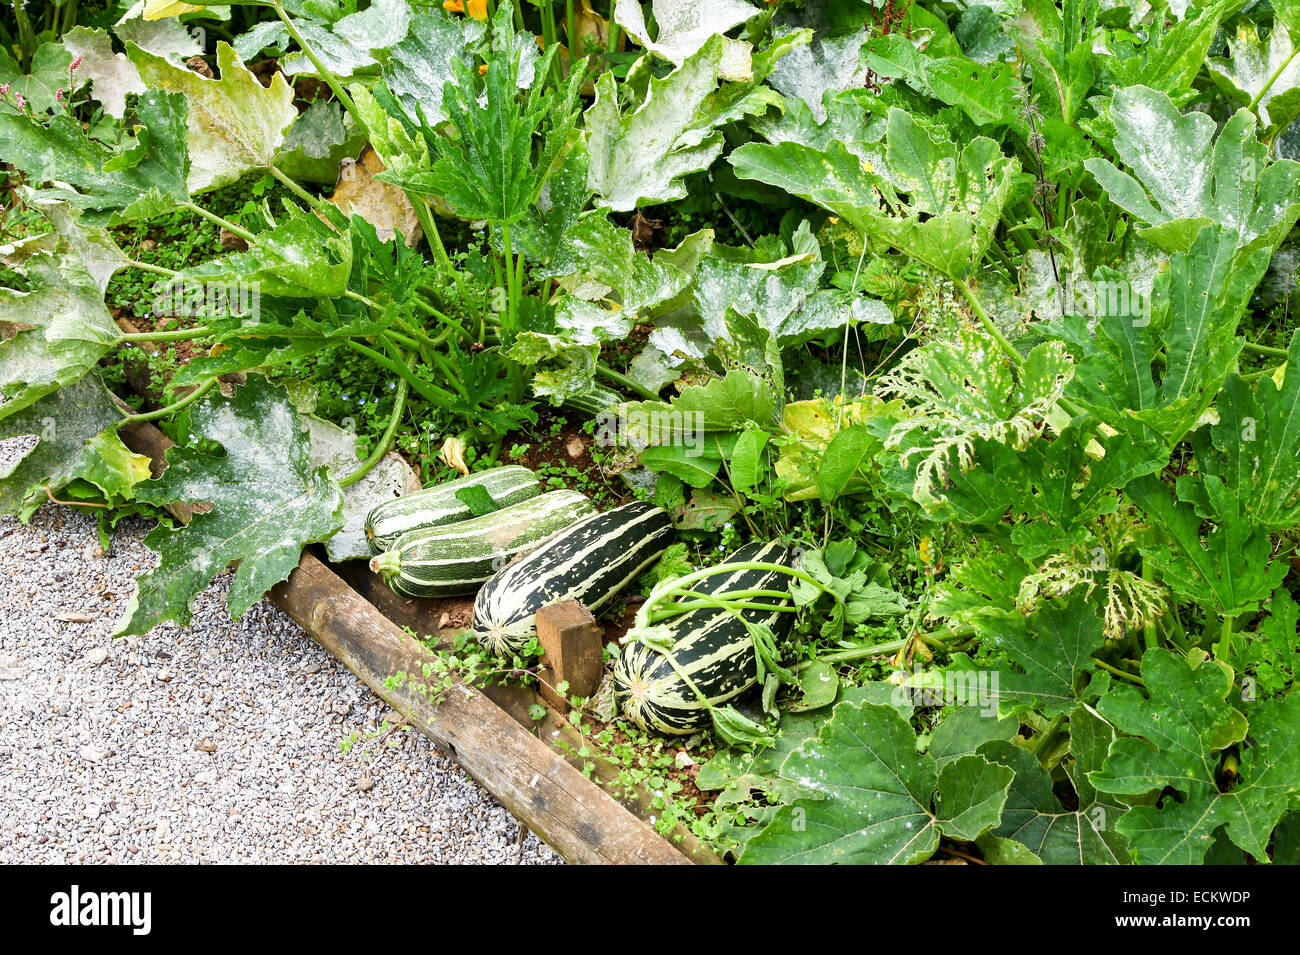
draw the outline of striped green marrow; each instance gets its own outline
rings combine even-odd
[[[753,644],[745,623],[723,609],[698,609],[669,619],[665,624],[674,633],[674,658],[712,706],[727,704],[756,687],[758,672]],[[665,654],[642,643],[625,643],[615,663],[613,676],[615,697],[620,712],[642,728],[667,735],[688,735],[710,725],[710,709],[679,675]],[[746,569],[729,574],[720,573],[703,579],[691,588],[698,593],[715,595],[748,590],[788,590],[790,576],[778,572]],[[792,555],[782,544],[754,542],[737,550],[722,563],[770,562],[793,567]],[[766,625],[779,636],[789,628],[791,613],[748,610],[740,612],[750,623]],[[761,602],[771,603],[773,598],[762,598]]]
[[[595,613],[664,553],[673,538],[670,518],[665,510],[645,502],[635,502],[584,519],[500,572],[485,584],[475,600],[473,627],[476,637],[491,651],[504,657],[518,651],[536,632],[536,614],[544,605],[575,598]]]
[[[594,383],[588,389],[568,397],[561,403],[565,409],[579,412],[591,417],[601,414],[607,411],[615,404],[625,401],[625,397],[616,391]]]
[[[445,525],[474,517],[472,510],[456,497],[457,491],[474,486],[483,487],[496,503],[503,507],[535,497],[541,493],[540,483],[535,474],[526,468],[511,465],[482,471],[380,503],[369,512],[365,525],[365,532],[373,550],[380,552],[386,549],[401,535],[416,529]]]
[[[517,556],[595,512],[595,508],[585,496],[573,490],[555,490],[473,519],[442,526],[422,528],[403,534],[369,563],[372,570],[380,574],[393,591],[405,597],[427,598],[471,593]]]

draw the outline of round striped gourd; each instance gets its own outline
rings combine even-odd
[[[517,652],[536,632],[536,613],[544,606],[568,599],[576,599],[595,613],[660,557],[673,538],[670,517],[663,509],[644,502],[635,502],[580,521],[495,575],[481,588],[475,602],[473,624],[474,635],[491,651],[503,657]]]
[[[727,610],[708,608],[687,612],[664,622],[674,635],[674,659],[713,706],[726,704],[757,687],[758,670],[753,645],[746,625]],[[665,654],[642,643],[624,644],[612,673],[618,711],[646,730],[668,735],[688,735],[710,725],[710,708],[683,680]],[[730,574],[715,574],[693,585],[694,592],[714,595],[751,590],[787,591],[791,576],[773,571],[742,569]],[[790,553],[782,544],[754,542],[736,551],[721,564],[757,562],[794,566]],[[747,610],[740,613],[752,624],[765,624],[778,636],[787,631],[793,615],[788,612]],[[772,603],[774,598],[755,598],[753,602]]]
[[[540,482],[534,473],[523,467],[511,465],[481,471],[377,504],[368,514],[365,525],[365,532],[373,551],[385,551],[399,536],[414,530],[445,525],[473,518],[473,511],[455,496],[458,491],[475,486],[482,487],[499,506],[504,507],[535,497],[541,493]]]
[[[423,528],[401,535],[386,551],[371,560],[371,569],[380,574],[393,591],[405,597],[427,598],[472,593],[512,559],[595,512],[595,508],[585,496],[573,490],[556,490],[473,519],[436,527]]]

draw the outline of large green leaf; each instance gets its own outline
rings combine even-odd
[[[1287,574],[1287,564],[1273,559],[1273,548],[1267,532],[1254,522],[1252,514],[1256,501],[1247,488],[1233,488],[1214,475],[1206,475],[1200,482],[1180,482],[1178,502],[1155,476],[1149,475],[1132,483],[1126,494],[1142,507],[1160,533],[1156,541],[1143,546],[1142,551],[1161,581],[1182,600],[1196,602],[1211,612],[1228,616],[1255,611]],[[1214,521],[1206,534],[1201,533],[1202,518]]]
[[[1158,275],[1148,309],[1121,303],[1114,309],[1105,308],[1092,327],[1079,316],[1059,329],[1079,355],[1075,376],[1066,393],[1116,431],[1129,433],[1143,443],[1156,436],[1170,448],[1185,436],[1209,407],[1242,348],[1235,338],[1238,322],[1269,261],[1269,250],[1238,251],[1234,232],[1208,226],[1199,233],[1189,251],[1172,254],[1167,271]],[[1163,373],[1158,383],[1154,372],[1163,354]],[[1132,288],[1123,278],[1115,278],[1121,289]]]
[[[1119,820],[1116,827],[1128,838],[1137,861],[1146,864],[1195,864],[1201,862],[1216,830],[1223,825],[1230,840],[1264,863],[1270,834],[1300,791],[1300,694],[1267,701],[1254,710],[1249,722],[1225,700],[1233,682],[1227,670],[1208,662],[1194,669],[1181,657],[1159,648],[1147,651],[1141,662],[1146,697],[1134,687],[1118,686],[1099,702],[1100,713],[1126,736],[1115,741],[1101,771],[1089,777],[1099,791],[1138,798],[1170,788],[1181,798],[1165,798],[1155,805],[1136,805]],[[1236,782],[1220,787],[1217,777],[1222,750],[1244,738]]]
[[[575,273],[618,292],[623,310],[630,314],[672,300],[686,289],[690,281],[689,275],[671,263],[663,253],[652,258],[636,250],[631,233],[614,225],[603,211],[597,210],[583,215],[564,235],[564,244],[575,265]]]
[[[79,192],[54,191],[58,196],[85,210],[87,222],[112,224],[164,214],[189,201],[186,181],[190,165],[186,145],[186,103],[182,96],[152,90],[139,97],[136,109],[142,124],[134,146],[120,153],[87,136],[80,123],[67,113],[59,113],[45,125],[24,114],[0,110],[0,135],[5,143],[5,157],[33,181],[67,183]]]
[[[908,722],[893,707],[866,702],[838,704],[817,738],[807,742],[784,761],[780,775],[822,798],[802,798],[780,808],[767,826],[747,843],[740,861],[745,864],[811,864],[844,863],[908,864],[924,861],[937,847],[941,832],[957,839],[972,840],[997,825],[1014,774],[976,755],[963,755],[940,767],[932,756],[916,753],[916,736]]]
[[[168,466],[158,480],[137,487],[137,499],[149,503],[209,503],[213,509],[198,514],[183,528],[156,527],[144,541],[159,557],[158,567],[141,577],[117,632],[142,634],[163,621],[189,622],[192,599],[231,563],[239,561],[226,602],[234,618],[239,616],[296,567],[305,544],[326,540],[342,525],[343,493],[324,467],[311,467],[308,431],[290,403],[284,389],[253,374],[231,399],[210,393],[191,408],[190,428],[197,437],[220,444],[224,454],[210,454],[192,447],[177,447],[168,452]]]
[[[275,228],[259,234],[256,243],[246,251],[222,256],[181,272],[176,281],[182,283],[198,280],[207,283],[243,283],[258,291],[259,295],[307,298],[333,298],[344,294],[352,267],[353,248],[349,236],[337,233],[314,215],[298,214],[281,221]]]
[[[743,0],[713,0],[705,4],[692,0],[652,0],[651,7],[657,31],[655,38],[651,39],[641,4],[638,0],[615,0],[613,19],[646,49],[677,65],[681,64],[715,35],[720,35],[758,15],[760,10]],[[752,78],[751,51],[749,43],[739,40],[726,40],[719,66],[719,76],[725,79],[744,80]]]
[[[1211,76],[1224,92],[1243,106],[1247,106],[1258,97],[1258,114],[1267,125],[1284,128],[1300,113],[1300,59],[1293,58],[1293,49],[1290,31],[1283,27],[1276,27],[1265,41],[1260,39],[1255,23],[1243,19],[1234,37],[1228,37],[1229,59],[1210,59],[1207,65]]]
[[[32,56],[31,73],[23,73],[7,49],[0,48],[0,83],[9,86],[11,96],[21,96],[28,107],[37,113],[63,110],[57,98],[59,90],[67,90],[75,84],[68,69],[74,57],[59,41],[49,41],[38,46]]]
[[[121,446],[115,433],[105,431],[123,417],[98,376],[92,374],[81,378],[69,386],[46,396],[16,413],[10,413],[0,420],[0,439],[33,436],[39,439],[34,448],[21,458],[10,472],[0,476],[0,513],[17,514],[25,521],[47,499],[46,486],[57,492],[70,481],[87,473],[90,468],[104,468],[103,455],[91,445],[98,439],[106,440],[102,450],[112,452]],[[114,483],[113,489],[122,490],[121,483]],[[112,475],[101,473],[106,480]]]
[[[269,87],[263,87],[255,75],[242,64],[231,46],[221,41],[216,48],[220,79],[209,79],[159,56],[128,44],[128,53],[148,88],[183,93],[188,105],[187,144],[190,162],[187,184],[190,193],[204,192],[233,182],[250,170],[269,165],[284,141],[285,133],[298,114],[293,105],[293,92],[282,74],[275,74]]]
[[[596,98],[585,114],[590,160],[588,184],[614,211],[628,211],[642,204],[653,204],[687,196],[684,176],[708,167],[722,150],[723,140],[719,125],[739,114],[761,112],[771,100],[761,99],[750,105],[743,99],[738,110],[735,104],[711,99],[718,85],[717,78],[726,38],[714,35],[667,77],[651,79],[644,98],[635,108],[622,108],[612,72],[602,73],[596,83]]]
[[[1219,420],[1210,430],[1211,442],[1198,441],[1197,459],[1202,471],[1223,481],[1241,500],[1249,502],[1248,517],[1253,524],[1275,533],[1300,524],[1300,332],[1295,333],[1288,350],[1287,373],[1279,386],[1270,375],[1260,378],[1254,390],[1236,373],[1229,376],[1216,404]]]
[[[412,22],[412,13],[408,0],[375,0],[367,8],[341,17],[328,24],[306,19],[295,19],[295,25],[322,64],[336,76],[349,77],[354,73],[377,65],[376,52],[385,53],[405,37]],[[282,59],[281,66],[286,74],[316,74],[315,64],[300,50]]]
[[[388,88],[404,109],[414,118],[421,116],[431,125],[446,120],[443,104],[446,83],[456,82],[451,63],[468,56],[468,51],[483,40],[485,29],[481,22],[469,17],[451,17],[438,12],[417,15],[412,21],[409,36],[391,48],[383,76]]]
[[[1012,190],[1023,176],[992,140],[978,136],[959,149],[936,128],[897,108],[891,108],[887,119],[885,169],[877,173],[840,143],[832,141],[824,151],[795,142],[745,144],[731,153],[730,160],[738,177],[759,180],[815,203],[848,221],[875,242],[893,247],[951,277],[963,280],[971,275],[987,249]],[[891,216],[881,202],[882,193],[900,213]]]
[[[986,645],[997,648],[1021,672],[1005,669],[999,671],[994,693],[1001,709],[1010,711],[1032,706],[1050,717],[1070,711],[1087,687],[1088,678],[1098,672],[1091,659],[1104,643],[1102,620],[1089,605],[1085,595],[1077,589],[1068,599],[1042,605],[1028,619],[1017,614],[998,618],[978,617],[974,622]]]
[[[339,178],[340,162],[347,158],[355,158],[366,143],[366,137],[349,114],[343,111],[336,101],[318,100],[296,119],[290,128],[280,149],[274,157],[274,163],[280,170],[293,179],[311,181],[333,186]]]
[[[1006,126],[1016,122],[1021,110],[1021,104],[1018,98],[1019,84],[1011,65],[1006,63],[974,64],[965,56],[930,57],[921,53],[907,36],[897,33],[874,39],[869,46],[867,62],[878,77],[903,78],[918,91],[960,109],[977,126]]]
[[[1214,140],[1215,121],[1197,109],[1181,115],[1166,94],[1140,85],[1117,90],[1109,113],[1116,127],[1115,153],[1132,174],[1122,172],[1106,159],[1090,158],[1083,162],[1115,204],[1146,225],[1138,233],[1167,252],[1188,252],[1202,228],[1215,223],[1235,234],[1237,247],[1277,246],[1300,215],[1300,164],[1287,160],[1268,162],[1268,147],[1256,140],[1254,118],[1247,110],[1238,110]]]
[[[0,287],[0,389],[9,400],[0,405],[0,419],[16,414],[42,397],[82,378],[116,345],[122,335],[103,301],[103,287],[65,240],[58,236],[48,234],[0,248],[0,261],[26,277],[32,290],[24,292]]]
[[[1024,845],[1047,865],[1128,864],[1128,841],[1114,826],[1127,807],[1099,795],[1088,775],[1101,767],[1115,736],[1113,728],[1088,708],[1080,705],[1070,715],[1070,759],[1066,764],[1066,773],[1075,790],[1075,808],[1067,810],[1057,795],[1052,777],[1029,750],[1004,741],[982,745],[977,752],[988,760],[1013,770],[1015,775],[1000,823],[992,834]]]

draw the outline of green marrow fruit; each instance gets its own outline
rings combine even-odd
[[[651,504],[638,501],[582,520],[501,571],[485,584],[475,600],[473,633],[491,651],[504,658],[518,651],[536,632],[536,614],[543,606],[573,598],[595,613],[660,557],[674,538],[668,512]]]
[[[404,534],[370,562],[371,569],[380,574],[393,591],[405,597],[426,598],[471,593],[520,554],[596,512],[594,506],[584,495],[572,490],[555,490],[476,518],[447,525],[422,528]]]
[[[660,624],[673,633],[673,656],[681,672],[687,675],[704,696],[704,701],[688,685],[665,654],[642,643],[624,644],[614,666],[613,681],[618,711],[644,729],[666,735],[688,735],[710,725],[710,707],[730,703],[757,687],[758,674],[756,657],[747,626],[729,611],[719,608],[703,608],[672,617]],[[734,573],[709,576],[692,586],[696,593],[720,596],[732,591],[769,590],[788,592],[791,576],[774,571],[742,569]],[[721,564],[759,562],[794,567],[789,550],[779,543],[749,543],[732,554]],[[740,615],[751,624],[764,624],[779,636],[788,630],[793,614],[783,611],[740,610]],[[764,597],[750,602],[773,603],[775,598]]]
[[[541,493],[540,480],[527,468],[511,465],[481,471],[408,494],[376,505],[368,514],[365,525],[365,532],[373,551],[383,552],[400,536],[414,530],[445,525],[473,518],[473,511],[455,496],[457,492],[470,487],[482,487],[499,506],[504,507],[535,497]]]

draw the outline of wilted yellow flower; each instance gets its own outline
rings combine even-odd
[[[467,475],[469,471],[464,459],[464,455],[466,448],[465,442],[460,437],[450,437],[444,443],[439,454],[440,459],[447,465],[457,470],[463,475]]]
[[[918,555],[921,561],[927,565],[931,564],[933,557],[933,544],[931,536],[924,536],[918,544]]]

